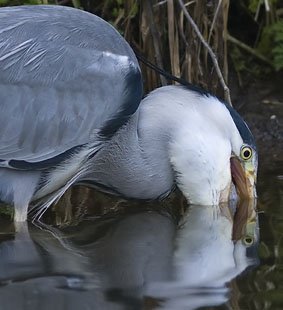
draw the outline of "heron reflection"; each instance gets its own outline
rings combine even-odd
[[[2,305],[14,309],[24,309],[28,303],[30,309],[45,309],[47,305],[55,309],[78,309],[78,305],[104,309],[184,309],[196,309],[200,307],[218,305],[228,301],[227,284],[250,266],[257,264],[257,248],[258,238],[257,218],[252,201],[246,201],[238,205],[235,212],[226,205],[220,207],[191,206],[180,221],[176,222],[173,215],[165,211],[146,211],[98,220],[86,220],[74,227],[41,229],[30,224],[28,231],[25,222],[12,239],[4,241],[0,244],[1,262],[1,283],[0,296]],[[42,302],[48,298],[48,303]]]

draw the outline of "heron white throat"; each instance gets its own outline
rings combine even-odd
[[[152,92],[142,101],[142,80],[139,65],[133,52],[127,43],[111,25],[94,15],[67,7],[49,6],[24,6],[0,9],[0,102],[1,106],[0,123],[0,200],[15,205],[15,221],[26,221],[28,205],[32,202],[41,206],[37,214],[37,218],[74,183],[82,183],[121,196],[148,200],[166,197],[177,185],[191,204],[214,205],[228,200],[232,181],[235,185],[238,195],[246,198],[254,196],[257,165],[257,154],[253,138],[247,126],[236,111],[205,91],[193,85],[163,87]]]

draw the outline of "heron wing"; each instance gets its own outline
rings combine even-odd
[[[92,141],[98,131],[107,138],[114,134],[120,126],[124,124],[127,118],[136,111],[142,96],[141,76],[139,67],[132,49],[113,27],[98,17],[80,10],[56,6],[21,6],[23,7],[0,8],[0,166],[9,166],[17,168],[16,162],[27,163],[26,169],[32,169],[31,164],[40,163],[41,169],[61,160],[75,148]]]

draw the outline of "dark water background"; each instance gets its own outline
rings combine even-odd
[[[172,310],[189,309],[283,309],[283,172],[280,163],[271,169],[261,169],[258,184],[259,199],[257,203],[259,213],[252,212],[255,202],[250,201],[227,205],[218,208],[195,206],[187,208],[184,199],[176,193],[169,199],[160,203],[140,203],[133,201],[127,202],[80,188],[75,189],[41,220],[46,224],[30,223],[15,226],[8,216],[1,216],[0,221],[0,309],[49,309],[53,310],[70,309],[168,309]]]

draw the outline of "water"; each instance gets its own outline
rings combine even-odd
[[[272,171],[265,172],[260,175],[258,187],[259,197],[258,205],[259,213],[254,212],[255,201],[246,201],[239,204],[224,205],[219,208],[195,206],[187,208],[184,199],[177,193],[164,202],[147,204],[133,201],[126,202],[76,187],[72,195],[67,194],[64,200],[46,215],[42,224],[25,224],[14,226],[8,216],[1,216],[0,221],[1,228],[0,237],[0,309],[53,309],[102,309],[166,309],[170,310],[195,309],[283,309],[283,266],[281,262],[283,255],[283,184],[282,171],[277,167]]]

